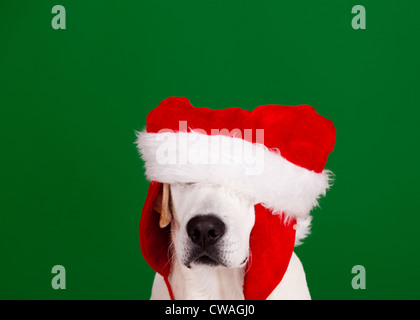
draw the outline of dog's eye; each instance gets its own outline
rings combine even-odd
[[[189,182],[179,182],[181,183],[176,183],[172,185],[177,185],[178,188],[182,189],[186,189],[196,184],[197,183]]]
[[[197,184],[194,182],[190,182],[188,183],[183,183],[183,185],[187,186],[191,186]]]

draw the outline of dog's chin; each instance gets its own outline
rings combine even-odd
[[[204,266],[213,267],[224,266],[224,264],[216,257],[206,254],[200,254],[193,258],[191,258],[183,264],[190,269],[196,266]]]
[[[244,258],[240,264],[230,265],[227,264],[222,262],[216,258],[213,257],[208,255],[202,255],[194,260],[185,264],[185,267],[186,266],[191,269],[195,266],[217,267],[228,268],[241,268],[245,267],[248,261],[248,257]]]
[[[221,266],[222,264],[221,262],[207,255],[203,255],[195,260],[193,263],[199,265],[204,265],[212,267]]]

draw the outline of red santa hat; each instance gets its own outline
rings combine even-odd
[[[248,196],[258,203],[255,207],[256,220],[250,238],[250,250],[253,259],[244,280],[244,295],[246,299],[266,299],[280,282],[287,268],[294,248],[308,233],[311,218],[309,214],[320,196],[324,195],[330,184],[330,171],[324,169],[328,154],[333,150],[335,141],[335,129],[333,123],[318,114],[308,105],[291,106],[269,105],[260,106],[251,111],[235,108],[216,110],[193,107],[186,98],[171,97],[166,99],[148,114],[146,130],[138,133],[137,145],[145,163],[146,175],[151,182],[140,222],[140,242],[143,255],[152,268],[164,277],[171,293],[169,281],[170,263],[168,259],[169,228],[159,229],[159,216],[153,213],[153,205],[162,183],[193,182],[207,182],[227,185]]]

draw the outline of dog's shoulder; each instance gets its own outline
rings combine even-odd
[[[151,295],[150,300],[171,300],[166,284],[164,279],[160,274],[156,273],[155,276]]]
[[[311,299],[308,287],[307,285],[305,273],[301,262],[297,255],[293,252],[289,265],[285,274],[282,280],[278,286],[273,291],[267,299],[268,300],[309,300]]]

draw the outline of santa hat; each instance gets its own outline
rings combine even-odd
[[[308,105],[291,106],[269,105],[260,106],[251,111],[235,108],[216,110],[193,107],[186,98],[171,97],[166,99],[148,114],[146,130],[138,133],[137,145],[145,163],[147,177],[151,182],[140,222],[140,241],[143,255],[152,268],[164,277],[171,295],[169,280],[170,264],[168,253],[169,241],[169,228],[160,229],[159,216],[153,213],[153,204],[163,183],[192,182],[205,182],[227,185],[248,196],[258,203],[255,207],[256,220],[250,238],[251,261],[244,279],[244,295],[246,299],[266,299],[280,282],[287,268],[294,248],[308,233],[311,218],[309,214],[320,196],[324,196],[330,182],[330,171],[324,169],[328,154],[333,150],[335,141],[335,129],[333,123],[318,114]]]

